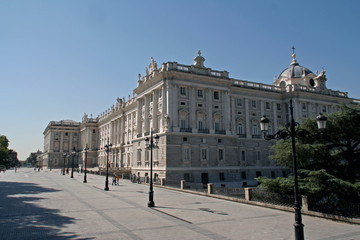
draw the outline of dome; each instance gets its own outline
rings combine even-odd
[[[296,62],[296,60],[294,61],[293,59],[293,61],[290,66],[290,67],[282,71],[279,77],[288,78],[302,78],[312,73],[312,71],[304,67],[303,67]]]

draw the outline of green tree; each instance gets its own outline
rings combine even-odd
[[[9,142],[6,136],[2,135],[0,135],[0,165],[9,166],[11,161],[10,158],[8,146],[9,146]]]
[[[316,120],[305,119],[301,124],[301,128],[309,131],[312,135],[303,136],[296,139],[296,145],[299,180],[299,190],[301,195],[306,195],[329,208],[337,205],[339,201],[346,199],[351,199],[356,201],[360,200],[360,113],[359,108],[352,108],[345,106],[341,106],[341,111],[328,115],[327,127],[324,131],[317,128]],[[256,178],[261,183],[259,187],[271,192],[282,194],[293,194],[294,179],[292,175],[287,178],[270,179],[265,177]],[[277,163],[286,167],[292,169],[292,155],[291,142],[288,140],[279,140],[274,146],[275,153],[272,157]]]
[[[26,158],[25,165],[30,164],[33,166],[35,166],[36,162],[36,154],[32,153],[31,153],[27,159]]]
[[[305,119],[302,123],[301,128],[305,129],[312,133],[312,136],[306,136],[302,138],[296,138],[296,145],[298,168],[316,171],[324,169],[328,173],[338,178],[354,183],[360,180],[360,118],[360,110],[356,108],[350,108],[342,105],[341,111],[328,115],[327,128],[324,130],[319,130],[316,125],[316,120]],[[286,140],[280,140],[274,145],[275,153],[271,158],[275,159],[277,163],[288,168],[292,168],[292,157],[291,142]]]

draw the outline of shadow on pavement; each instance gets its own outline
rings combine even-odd
[[[37,239],[82,239],[72,233],[68,233],[60,232],[60,228],[64,227],[67,224],[72,224],[76,221],[74,218],[63,216],[59,214],[60,211],[56,209],[50,209],[41,207],[34,203],[44,198],[36,197],[36,194],[47,192],[56,192],[56,189],[45,188],[33,183],[5,182],[0,182],[0,239]]]

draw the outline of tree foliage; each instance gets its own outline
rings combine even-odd
[[[302,121],[301,128],[310,131],[311,135],[296,139],[296,155],[299,172],[299,189],[300,193],[315,198],[334,202],[334,199],[345,199],[350,198],[359,200],[360,184],[360,112],[359,108],[352,108],[345,106],[341,106],[341,111],[336,112],[328,115],[326,130],[318,130],[315,119],[306,119]],[[269,191],[276,192],[282,194],[292,194],[294,182],[292,175],[288,178],[269,179],[264,177],[256,178],[260,183],[259,187]],[[286,167],[292,169],[292,152],[290,140],[279,140],[274,146],[275,153],[272,157],[277,163]]]
[[[9,147],[9,142],[6,136],[2,135],[0,135],[0,165],[3,165],[8,166],[10,163],[11,162],[9,152],[8,145]]]

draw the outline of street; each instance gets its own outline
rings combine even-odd
[[[18,168],[16,174],[13,169],[0,174],[1,195],[0,200],[0,239],[130,239],[168,239],[175,240],[198,239],[242,239],[246,240],[273,239],[294,239],[294,213],[286,212],[192,194],[155,187],[154,192],[155,208],[147,208],[149,186],[120,179],[120,186],[111,186],[111,177],[109,177],[109,185],[110,191],[104,191],[105,176],[87,174],[87,183],[83,183],[83,175],[76,172],[72,180],[69,175],[62,176],[59,170],[35,172],[33,168]],[[360,226],[307,216],[303,216],[305,239],[318,240],[360,239]]]

